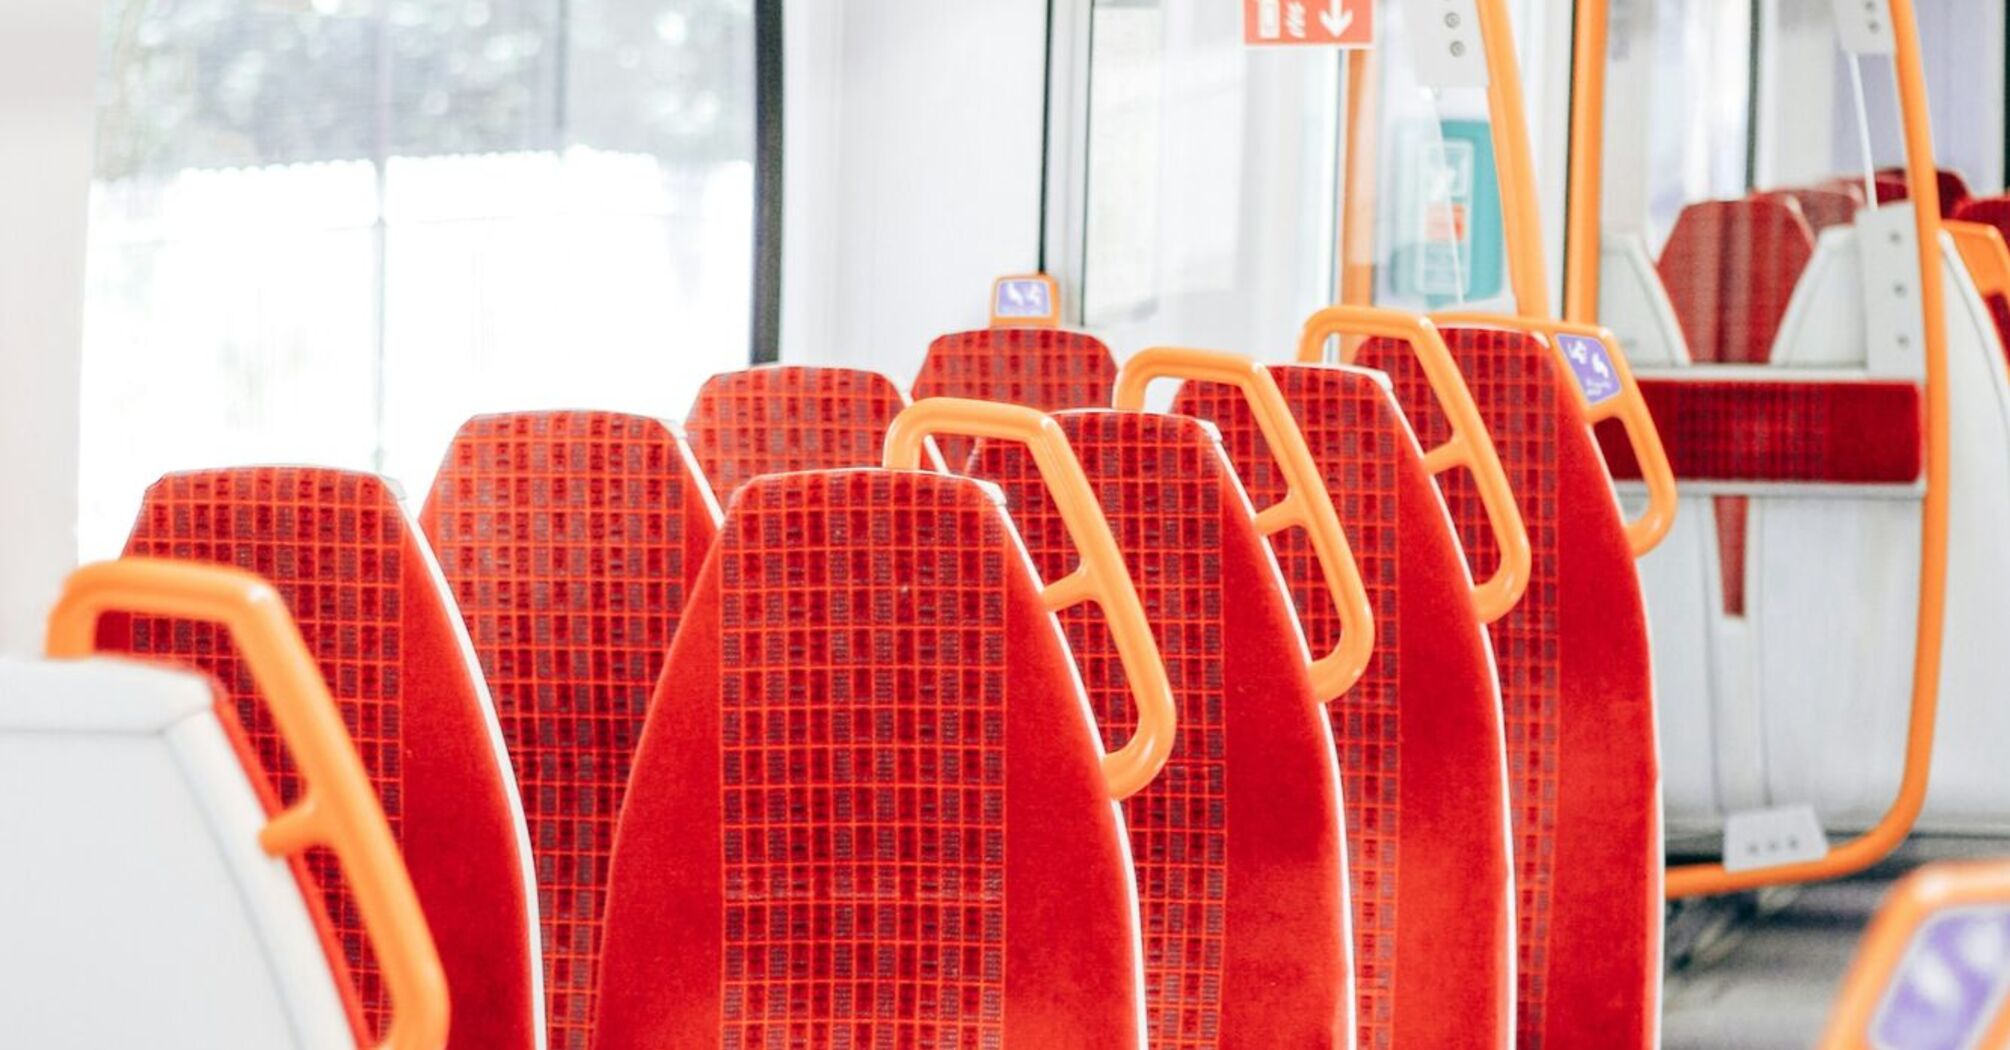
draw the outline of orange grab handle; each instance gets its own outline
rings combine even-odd
[[[1589,402],[1582,389],[1572,385],[1588,426],[1610,419],[1619,419],[1639,466],[1649,499],[1648,506],[1625,526],[1629,545],[1636,558],[1646,555],[1661,543],[1673,525],[1679,504],[1675,476],[1655,423],[1616,336],[1608,329],[1590,324],[1544,319],[1516,318],[1474,313],[1452,312],[1432,315],[1442,327],[1491,327],[1528,331],[1544,336],[1566,372],[1571,368],[1559,335],[1594,339],[1602,343],[1614,368],[1620,393],[1595,405]]]
[[[1917,622],[1908,724],[1900,786],[1890,806],[1869,831],[1833,848],[1821,859],[1732,873],[1720,863],[1683,865],[1668,870],[1665,892],[1670,898],[1736,892],[1765,886],[1837,878],[1869,868],[1905,842],[1924,807],[1930,776],[1941,680],[1948,560],[1951,444],[1945,289],[1942,266],[1942,224],[1924,66],[1913,0],[1888,0],[1909,182],[1915,217],[1924,341],[1926,478],[1922,503]]]
[[[1415,355],[1453,434],[1449,440],[1426,453],[1425,466],[1434,476],[1457,466],[1468,470],[1474,481],[1501,554],[1494,576],[1474,586],[1473,597],[1483,621],[1493,623],[1516,606],[1527,586],[1531,575],[1532,550],[1522,515],[1483,419],[1441,333],[1429,319],[1401,311],[1366,307],[1332,306],[1315,313],[1303,326],[1297,359],[1309,363],[1324,361],[1327,339],[1338,336],[1344,355],[1350,360],[1359,350],[1360,336],[1404,341]]]
[[[1103,756],[1103,772],[1111,796],[1118,801],[1130,797],[1151,782],[1168,759],[1176,737],[1177,716],[1169,678],[1142,604],[1096,496],[1060,426],[1046,414],[1021,406],[954,398],[930,398],[915,403],[896,417],[887,434],[883,464],[892,469],[921,469],[924,442],[930,435],[945,434],[1018,442],[1028,448],[1079,554],[1080,565],[1065,577],[1045,584],[1041,594],[1048,609],[1057,612],[1089,600],[1101,607],[1137,706],[1136,734],[1121,749]]]
[[[71,575],[49,620],[47,651],[52,658],[81,658],[96,652],[96,624],[105,613],[116,611],[212,621],[225,625],[244,660],[302,777],[304,789],[297,803],[272,818],[260,832],[260,846],[271,856],[291,856],[317,845],[333,851],[349,883],[395,1008],[381,1044],[382,1050],[437,1050],[445,1045],[450,1012],[446,980],[432,937],[388,824],[321,673],[278,593],[263,579],[240,570],[155,559],[133,558],[85,566]]]
[[[1138,351],[1123,364],[1116,385],[1114,404],[1117,409],[1142,410],[1148,388],[1154,380],[1174,378],[1218,383],[1236,388],[1243,394],[1289,488],[1285,498],[1257,514],[1257,527],[1266,538],[1296,526],[1306,530],[1342,624],[1341,638],[1333,651],[1311,661],[1315,692],[1323,704],[1343,695],[1366,671],[1375,646],[1375,615],[1363,579],[1321,474],[1287,401],[1268,368],[1250,358],[1222,352],[1162,347]]]
[[[1911,949],[1930,922],[1948,913],[1976,909],[2010,914],[2010,863],[1950,863],[1927,866],[1906,877],[1893,889],[1866,933],[1820,1047],[1824,1050],[1870,1050],[1872,1029]],[[1995,1017],[1978,1019],[1985,1037],[1968,1045],[1980,1047],[2010,1046],[2010,1002],[1997,1003]]]

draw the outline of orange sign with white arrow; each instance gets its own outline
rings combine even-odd
[[[1245,0],[1245,42],[1252,45],[1294,45],[1351,48],[1367,48],[1373,45],[1374,0]]]

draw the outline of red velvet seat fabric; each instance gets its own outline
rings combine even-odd
[[[891,380],[874,371],[835,367],[772,365],[714,375],[700,390],[683,425],[693,453],[723,504],[745,483],[761,473],[879,466],[889,424],[907,405],[907,399]]]
[[[921,472],[860,470],[769,475],[750,482],[736,499],[695,589],[650,712],[614,856],[596,1050],[769,1046],[1141,1047],[1142,1005],[1134,889],[1116,807],[1109,799],[1090,713],[1061,634],[993,490],[970,479]]]
[[[1154,1049],[1345,1047],[1352,1018],[1343,825],[1335,754],[1282,579],[1256,528],[1253,511],[1215,437],[1196,419],[1145,413],[1087,410],[1056,414],[1102,504],[1164,654],[1181,720],[1179,745],[1158,779],[1124,804],[1143,917],[1148,1032]],[[1021,446],[982,441],[971,461],[971,474],[998,482],[1043,579],[1060,579],[1075,563],[1074,547],[1029,453]],[[1098,612],[1080,605],[1060,616],[1109,750],[1123,747],[1135,726],[1134,704],[1113,641]]]
[[[1487,329],[1446,329],[1444,333],[1493,438],[1523,514],[1533,553],[1531,580],[1519,605],[1491,627],[1503,693],[1517,879],[1519,1047],[1541,1050],[1653,1046],[1657,1028],[1663,864],[1656,732],[1644,607],[1618,503],[1578,399],[1548,346],[1530,334]],[[1385,369],[1425,446],[1434,446],[1450,436],[1429,387],[1407,348],[1377,340],[1364,346],[1359,363]],[[1444,478],[1448,507],[1475,565],[1490,565],[1498,557],[1484,508],[1465,474]]]
[[[1499,686],[1459,545],[1411,429],[1377,376],[1359,369],[1283,365],[1271,369],[1305,435],[1362,570],[1377,617],[1377,649],[1366,676],[1327,708],[1342,764],[1353,902],[1359,1046],[1364,1050],[1410,1047],[1500,1048],[1512,1035],[1510,876]],[[1189,383],[1175,400],[1175,410],[1215,422],[1238,472],[1259,506],[1282,498],[1287,490],[1243,396],[1227,386]],[[1276,536],[1274,546],[1313,652],[1328,651],[1342,630],[1311,547],[1299,532]]]
[[[1940,208],[1943,219],[1954,218],[1959,206],[1973,196],[1964,177],[1954,170],[1937,169],[1936,182],[1939,192]],[[1911,197],[1906,169],[1894,167],[1878,170],[1875,180],[1880,204],[1907,200]]]
[[[1700,203],[1685,208],[1664,250],[1658,267],[1694,363],[1767,364],[1793,293],[1814,252],[1814,233],[1802,215],[1785,201],[1761,196],[1745,200]],[[1718,529],[1721,584],[1726,614],[1742,617],[1745,607],[1747,498],[1721,495],[1712,501]]]
[[[585,1050],[592,1026],[607,877],[620,808],[650,700],[692,584],[717,531],[717,509],[681,438],[660,421],[613,412],[547,412],[476,417],[460,429],[446,455],[421,518],[481,660],[520,788],[538,873],[550,1050]]]
[[[1019,404],[1049,412],[1069,409],[1102,407],[1111,404],[1118,368],[1106,344],[1086,333],[1040,328],[992,328],[944,335],[933,341],[911,390],[912,398],[955,397]],[[974,443],[959,437],[944,437],[938,447],[951,469],[963,469]]]
[[[1825,188],[1788,188],[1757,193],[1759,198],[1794,202],[1813,233],[1817,235],[1830,227],[1851,225],[1862,206],[1860,192],[1854,195],[1841,189]]]
[[[460,1050],[537,1047],[539,1040],[538,957],[526,836],[492,710],[457,614],[444,591],[429,551],[386,484],[375,476],[325,469],[272,467],[171,474],[149,488],[125,554],[236,566],[263,576],[278,588],[330,685],[400,846],[439,950],[454,1006],[449,1045]],[[100,648],[168,659],[214,674],[235,701],[236,714],[281,800],[294,802],[299,785],[270,715],[223,630],[213,624],[114,614],[101,623]],[[352,899],[328,855],[309,854],[336,934],[335,963],[357,983],[369,1028],[380,1031],[388,1005]]]

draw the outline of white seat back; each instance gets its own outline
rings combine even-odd
[[[200,676],[104,658],[80,661],[0,661],[0,842],[8,861],[0,864],[0,1006],[9,1044],[46,1050],[145,1046],[154,1050],[353,1049],[357,1043],[306,899],[286,860],[266,856],[257,839],[268,818],[216,712],[211,683]]]

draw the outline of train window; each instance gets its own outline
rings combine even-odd
[[[1160,0],[1094,0],[1087,58],[1088,120],[1079,252],[1084,321],[1114,345],[1132,347],[1172,342],[1272,353],[1293,344],[1298,320],[1332,298],[1341,58],[1330,50],[1261,51],[1243,46],[1240,5],[1171,3]]]
[[[385,471],[421,491],[455,426],[471,412],[577,405],[676,415],[706,374],[747,362],[753,227],[754,60],[752,0],[486,0],[458,5],[399,0],[105,0],[99,141],[91,208],[83,402],[81,537],[86,555],[115,551],[140,489],[165,468],[292,459]]]

